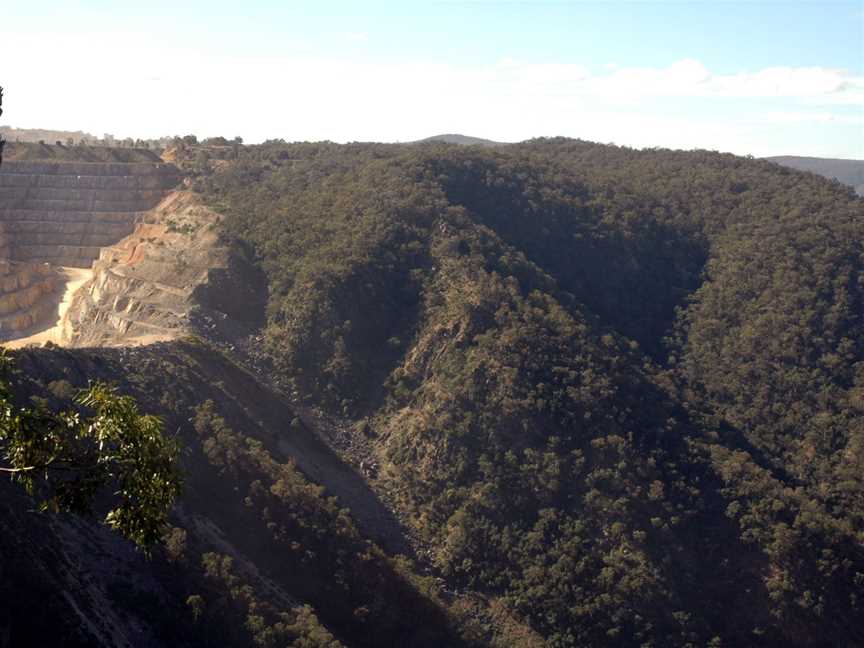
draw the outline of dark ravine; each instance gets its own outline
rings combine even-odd
[[[406,549],[398,523],[354,468],[344,463],[303,424],[298,422],[286,398],[268,389],[216,349],[197,342],[171,342],[126,349],[71,350],[37,349],[23,351],[16,355],[17,391],[26,399],[37,395],[57,404],[58,383],[81,387],[91,380],[108,380],[138,399],[143,408],[164,415],[166,427],[183,440],[185,491],[171,520],[185,529],[187,553],[179,563],[168,560],[162,549],[149,561],[114,535],[86,521],[27,513],[27,500],[9,485],[1,506],[8,508],[6,533],[0,543],[0,571],[5,571],[4,594],[22,588],[26,594],[0,624],[0,646],[41,645],[106,646],[208,646],[220,632],[242,635],[243,617],[207,620],[211,624],[237,623],[238,628],[214,630],[200,637],[183,604],[190,594],[208,592],[198,561],[208,551],[230,556],[239,570],[265,598],[291,608],[312,601],[322,622],[349,638],[359,630],[337,612],[348,603],[317,581],[339,571],[331,556],[320,566],[296,561],[275,533],[249,513],[242,473],[220,471],[206,458],[207,446],[193,428],[194,404],[212,400],[219,415],[246,440],[260,442],[276,460],[290,462],[346,505],[364,536],[393,552]],[[449,633],[446,621],[434,631],[416,629],[410,618],[388,621],[379,637],[390,637],[382,644],[374,637],[346,642],[350,645],[436,645]],[[350,597],[382,597],[381,603],[396,611],[418,606],[415,614],[436,616],[435,604],[424,602],[411,587],[401,593],[398,573],[384,590],[357,591],[360,586],[351,584]],[[63,624],[34,625],[25,610],[41,592],[50,592],[50,608],[65,619]],[[383,558],[368,557],[375,570],[393,570]],[[39,543],[21,543],[19,539],[36,536]],[[454,635],[448,645],[462,645]],[[294,580],[305,571],[307,582]]]

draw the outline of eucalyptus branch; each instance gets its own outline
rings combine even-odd
[[[162,421],[155,417],[141,414],[133,398],[118,395],[113,387],[99,383],[92,384],[76,398],[77,404],[93,412],[87,416],[74,412],[52,413],[42,409],[17,408],[12,402],[6,383],[0,378],[0,459],[0,474],[6,474],[22,485],[29,494],[43,498],[42,510],[79,513],[88,511],[99,491],[116,482],[122,487],[113,494],[117,501],[105,518],[105,523],[145,548],[157,541],[161,535],[170,507],[180,492],[181,480],[177,467],[179,448],[176,440],[164,437]],[[8,361],[0,349],[0,370],[8,367]]]
[[[50,462],[45,464],[15,468],[0,467],[0,472],[5,473],[21,473],[39,470],[49,470],[75,472],[82,472],[103,467],[99,464],[85,465],[63,465],[60,463],[54,463]]]
[[[20,473],[32,471],[40,469],[46,466],[27,466],[29,467],[15,468],[8,468],[0,467],[0,472],[5,473]]]

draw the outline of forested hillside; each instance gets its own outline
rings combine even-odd
[[[477,605],[448,603],[434,578],[419,574],[411,560],[396,555],[401,549],[397,526],[367,486],[309,431],[301,412],[212,347],[195,340],[128,349],[61,350],[56,347],[17,353],[14,388],[24,401],[55,409],[66,404],[75,390],[93,380],[110,380],[149,412],[158,412],[170,434],[182,444],[183,491],[161,541],[148,558],[86,518],[36,516],[20,488],[0,483],[0,506],[5,532],[0,539],[0,596],[4,602],[0,615],[0,646],[140,647],[147,646],[292,646],[308,648],[336,648],[340,646],[475,646],[486,633],[473,618]],[[516,624],[502,610],[495,624]]]
[[[706,152],[642,151],[553,138],[488,150],[431,143],[412,146],[306,144],[251,147],[227,169],[198,178],[199,189],[226,217],[226,235],[248,247],[269,278],[268,325],[253,353],[300,397],[343,419],[355,433],[351,448],[377,467],[370,479],[414,534],[414,542],[449,585],[483,594],[521,617],[552,646],[611,645],[855,645],[864,641],[860,597],[864,580],[864,494],[860,477],[864,463],[863,201],[837,184],[762,161]]]
[[[193,316],[198,336],[131,349],[30,349],[15,353],[14,392],[21,403],[57,411],[91,380],[114,382],[179,441],[184,487],[163,538],[149,560],[96,525],[74,518],[37,516],[25,494],[7,482],[0,503],[6,531],[0,542],[0,645],[112,646],[477,647],[685,646],[850,647],[864,643],[864,200],[835,182],[763,161],[701,151],[636,150],[565,139],[543,139],[496,148],[434,142],[405,145],[267,144],[241,147],[230,160],[177,148],[177,162],[205,203],[225,216],[217,226],[224,244],[266,276],[266,295],[250,295],[248,304],[268,304],[262,330]]]

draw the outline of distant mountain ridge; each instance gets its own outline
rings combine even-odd
[[[457,134],[440,134],[412,142],[416,144],[418,143],[437,142],[469,146],[474,145],[489,147],[505,146],[509,143],[503,142],[499,142],[487,139]]]
[[[831,179],[835,179],[844,184],[851,186],[858,195],[864,196],[864,160],[854,160],[796,156],[774,156],[763,159],[797,170],[811,172]],[[453,133],[435,135],[410,143],[417,144],[436,142],[466,146],[500,147],[509,145],[509,143]]]
[[[775,156],[764,159],[798,170],[812,172],[830,179],[835,179],[842,183],[853,187],[858,194],[864,196],[864,160],[853,160],[795,156]]]

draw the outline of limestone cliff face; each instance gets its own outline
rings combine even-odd
[[[51,340],[74,346],[115,346],[134,345],[170,339],[195,331],[230,338],[240,333],[264,311],[263,284],[248,265],[218,239],[215,229],[219,216],[205,207],[192,192],[175,190],[183,177],[175,165],[157,162],[12,161],[0,167],[0,259],[10,260],[0,267],[0,339],[15,340],[14,344],[44,341],[44,332],[29,334],[51,328]],[[73,293],[62,273],[54,271],[52,266],[92,269],[93,277]]]
[[[179,171],[173,165],[156,163],[114,163],[23,161],[4,161],[0,171],[0,217],[8,246],[7,256],[14,260],[47,262],[64,266],[87,268],[99,257],[101,248],[112,244],[131,233],[144,212],[154,207],[180,180]]]
[[[206,328],[219,330],[230,337],[227,327],[242,328],[244,322],[253,325],[263,311],[263,292],[252,269],[221,243],[215,229],[220,216],[203,206],[194,193],[187,191],[174,191],[154,209],[142,216],[133,233],[114,245],[104,248],[93,266],[94,276],[75,295],[63,321],[64,343],[73,346],[126,346],[171,339]]]
[[[47,264],[10,262],[5,260],[0,260],[0,339],[9,337],[15,334],[32,328],[42,322],[50,319],[56,311],[57,303],[56,295],[60,281],[59,275]]]
[[[37,331],[54,326],[59,315],[65,277],[53,267],[89,268],[104,247],[112,245],[131,233],[146,211],[155,206],[181,179],[177,167],[156,161],[128,163],[67,161],[27,161],[6,159],[0,170],[0,340],[21,339]]]

